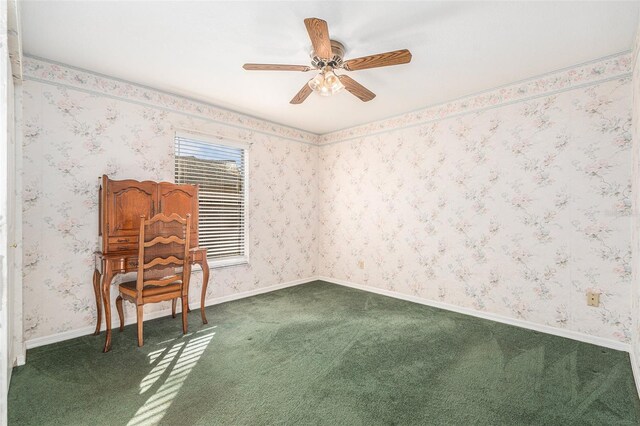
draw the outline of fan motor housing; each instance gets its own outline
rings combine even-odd
[[[328,62],[322,59],[315,54],[315,51],[312,50],[310,54],[311,58],[311,63],[314,68],[321,69],[327,66],[334,68],[339,68],[342,66],[345,49],[344,45],[340,42],[335,40],[330,40],[331,44],[332,54],[332,58]]]

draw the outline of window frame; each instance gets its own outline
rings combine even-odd
[[[250,261],[249,250],[249,152],[251,144],[247,142],[231,139],[227,137],[222,137],[186,130],[177,130],[174,135],[173,141],[174,169],[174,181],[175,183],[176,149],[176,139],[179,138],[189,139],[200,142],[239,149],[243,150],[243,160],[244,164],[243,177],[243,184],[244,220],[243,226],[244,240],[242,248],[244,255],[221,259],[216,259],[212,258],[207,255],[207,261],[210,268],[221,268],[242,265],[248,265]]]

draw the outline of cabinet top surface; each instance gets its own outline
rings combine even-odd
[[[182,184],[178,184],[174,182],[162,181],[143,180],[143,181],[132,179],[123,179],[119,180],[110,178],[106,175],[102,175],[104,176],[97,178],[103,181],[118,183],[131,184],[142,184],[149,185],[147,184],[156,185],[176,185],[181,186],[185,185],[190,186],[199,186],[196,184],[190,184],[186,183]]]

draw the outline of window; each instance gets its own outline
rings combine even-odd
[[[175,183],[199,184],[199,246],[208,248],[208,256],[211,264],[220,266],[248,262],[246,209],[247,201],[247,145],[215,138],[197,135],[178,133],[175,138]]]

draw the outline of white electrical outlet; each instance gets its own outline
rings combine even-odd
[[[587,304],[588,306],[597,307],[599,306],[600,293],[599,293],[588,291],[587,294]]]

